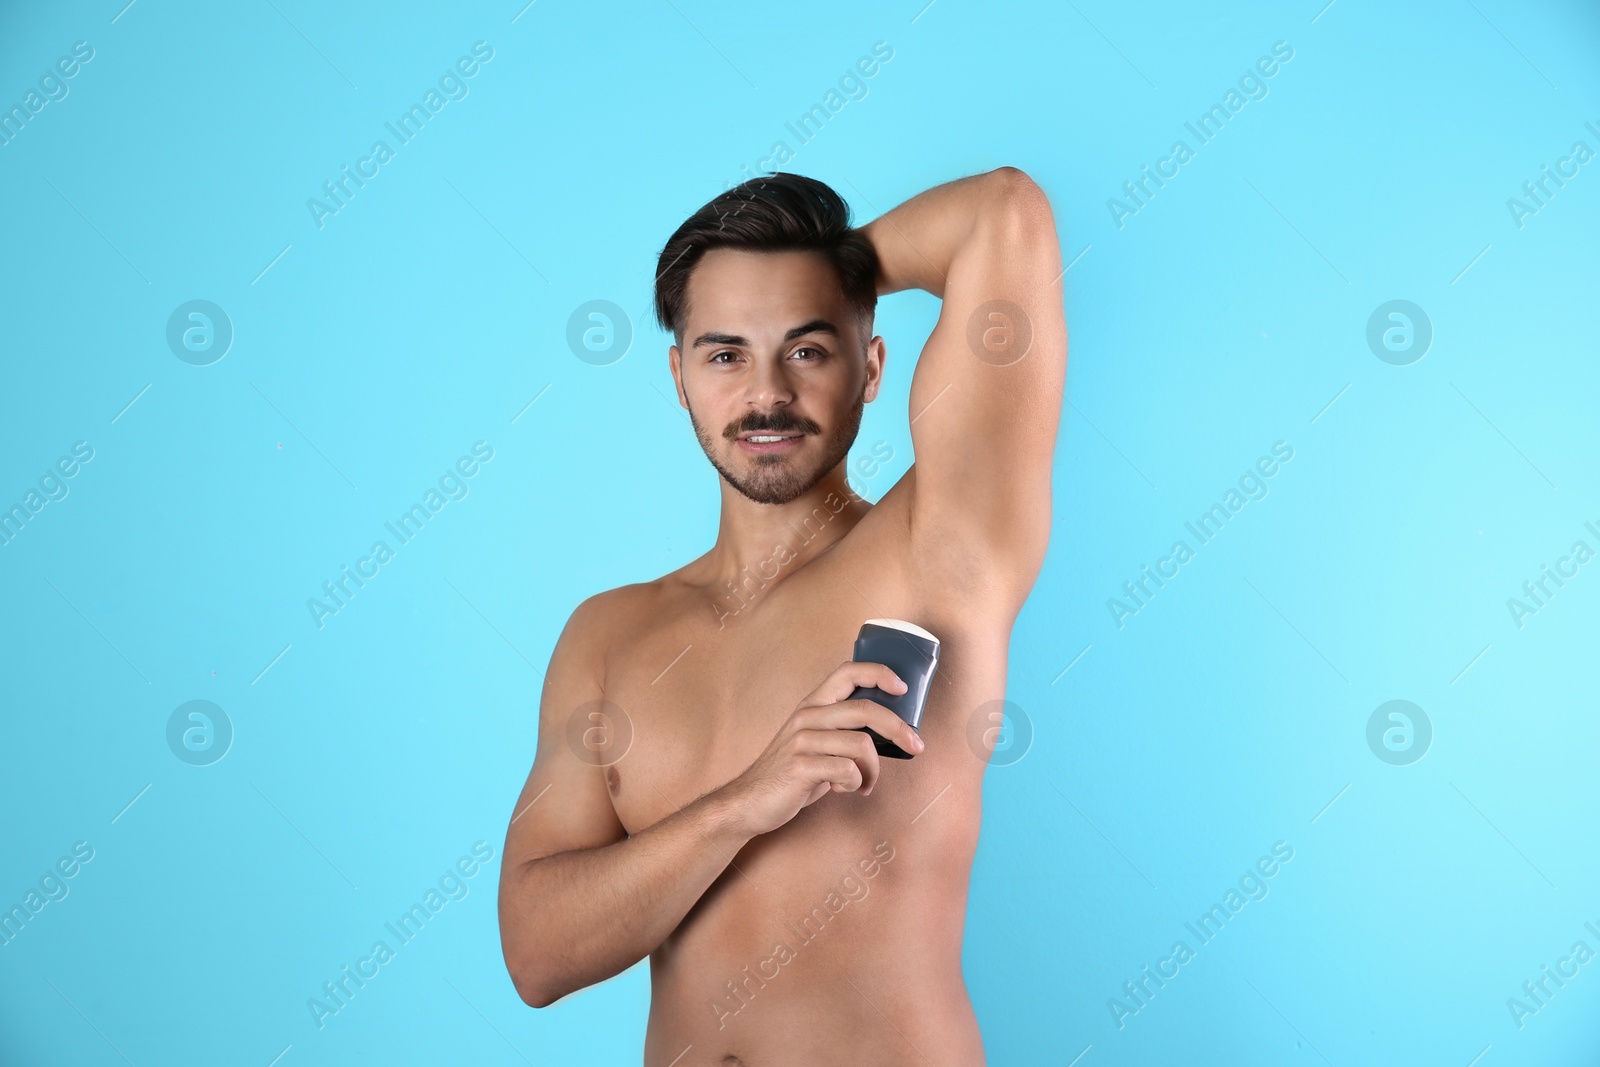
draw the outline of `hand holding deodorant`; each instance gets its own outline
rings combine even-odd
[[[905,694],[889,694],[876,687],[856,687],[849,699],[868,699],[887,707],[915,730],[919,730],[925,703],[938,662],[940,641],[926,630],[910,622],[894,619],[870,619],[863,624],[854,645],[853,661],[885,664],[908,685]],[[875,748],[880,755],[900,759],[912,759],[912,755],[867,727],[859,727],[873,738]]]

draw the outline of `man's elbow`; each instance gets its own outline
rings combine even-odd
[[[508,971],[515,989],[520,999],[529,1006],[535,1008],[548,1007],[561,997],[557,994],[553,994],[540,980],[528,964],[513,964],[508,960]]]
[[[995,190],[995,200],[1001,204],[1012,208],[1033,209],[1043,208],[1048,211],[1049,204],[1048,199],[1042,189],[1025,171],[1013,166],[1003,166],[988,172],[988,177]]]
[[[512,983],[520,999],[531,1007],[540,1008],[548,1006],[560,998],[561,994],[552,990],[549,975],[540,967],[526,930],[514,932],[507,928],[506,917],[502,912],[501,921],[501,939],[502,957]]]
[[[560,998],[556,996],[552,996],[535,987],[521,985],[514,982],[519,996],[525,1004],[533,1008],[546,1008],[553,1004]]]
[[[1030,238],[1044,238],[1051,244],[1055,243],[1055,224],[1048,197],[1033,179],[1020,168],[1003,166],[986,173],[992,190],[988,200],[988,213],[993,221],[998,222],[1012,241],[1024,241]]]

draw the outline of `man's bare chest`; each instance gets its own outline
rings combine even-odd
[[[718,618],[709,606],[695,604],[691,593],[652,623],[637,627],[626,646],[610,650],[604,682],[606,700],[621,710],[633,735],[627,754],[608,769],[607,779],[618,818],[632,834],[735,778],[759,755],[799,703],[850,655],[861,623],[879,614],[866,597],[885,600],[889,610],[907,611],[905,599],[880,585],[870,593],[853,590],[850,581],[839,582],[844,595],[822,585],[829,573],[819,569],[818,573],[797,575],[733,617]]]

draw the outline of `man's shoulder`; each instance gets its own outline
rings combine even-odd
[[[660,579],[628,584],[596,592],[583,599],[573,610],[568,625],[587,634],[608,632],[634,618],[647,603],[658,596]]]
[[[583,600],[575,607],[567,623],[567,629],[575,639],[600,652],[614,645],[637,637],[662,621],[663,613],[669,609],[674,573],[656,579],[627,584],[594,593]]]

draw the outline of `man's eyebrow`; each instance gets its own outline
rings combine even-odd
[[[810,321],[787,331],[784,338],[786,342],[810,333],[826,333],[836,338],[840,337],[839,330],[828,320],[818,318]]]
[[[830,321],[818,318],[795,327],[786,332],[783,339],[786,342],[810,333],[825,333],[838,338],[841,332]],[[742,347],[749,347],[749,341],[742,336],[716,332],[708,332],[699,335],[694,341],[690,348],[724,345]]]
[[[696,338],[691,347],[696,348],[704,346],[717,346],[726,345],[743,347],[748,345],[747,339],[736,335],[714,332],[707,332]]]

